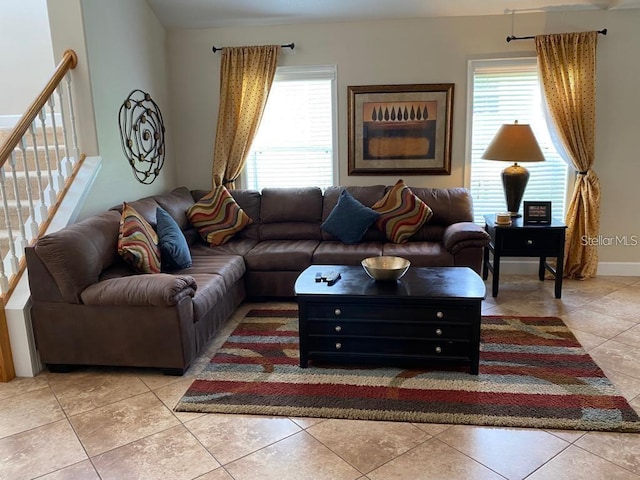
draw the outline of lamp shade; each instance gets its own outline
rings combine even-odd
[[[545,161],[544,156],[537,142],[530,125],[526,124],[520,124],[516,122],[513,124],[503,124],[481,157],[481,159],[516,162],[532,162]]]

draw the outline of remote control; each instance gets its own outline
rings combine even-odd
[[[330,273],[325,276],[328,285],[330,286],[334,284],[340,277],[340,273],[336,271],[331,271]]]

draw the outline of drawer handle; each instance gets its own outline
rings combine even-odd
[[[532,245],[534,244],[534,241],[530,239],[528,240],[527,241],[527,245],[531,246]]]
[[[341,315],[342,312],[340,308],[336,308],[334,312],[335,315],[337,316]]]
[[[443,351],[442,350],[440,346],[436,346],[435,349],[435,353],[439,354]]]
[[[342,348],[342,344],[338,342],[335,345],[336,350],[340,350]]]
[[[336,325],[338,326],[335,326],[335,331],[337,332],[341,332],[342,328],[340,325]]]
[[[444,313],[442,311],[439,311],[436,313],[436,317],[440,319],[444,318]]]
[[[443,332],[441,332],[443,331],[439,328],[435,330],[435,334],[438,336],[441,336]]]

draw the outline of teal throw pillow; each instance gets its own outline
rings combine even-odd
[[[361,239],[369,227],[379,218],[380,214],[356,200],[347,190],[342,190],[336,205],[321,226],[323,230],[336,237],[345,244],[357,244]]]
[[[192,259],[186,239],[179,226],[172,216],[159,206],[156,211],[158,243],[161,255],[161,259],[162,271],[174,271],[192,266]]]

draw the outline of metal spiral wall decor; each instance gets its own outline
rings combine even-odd
[[[162,115],[158,106],[151,98],[149,94],[138,89],[132,91],[119,110],[119,124],[123,151],[131,166],[137,180],[144,184],[150,184],[156,179],[163,165],[165,153],[164,138],[165,130]]]

